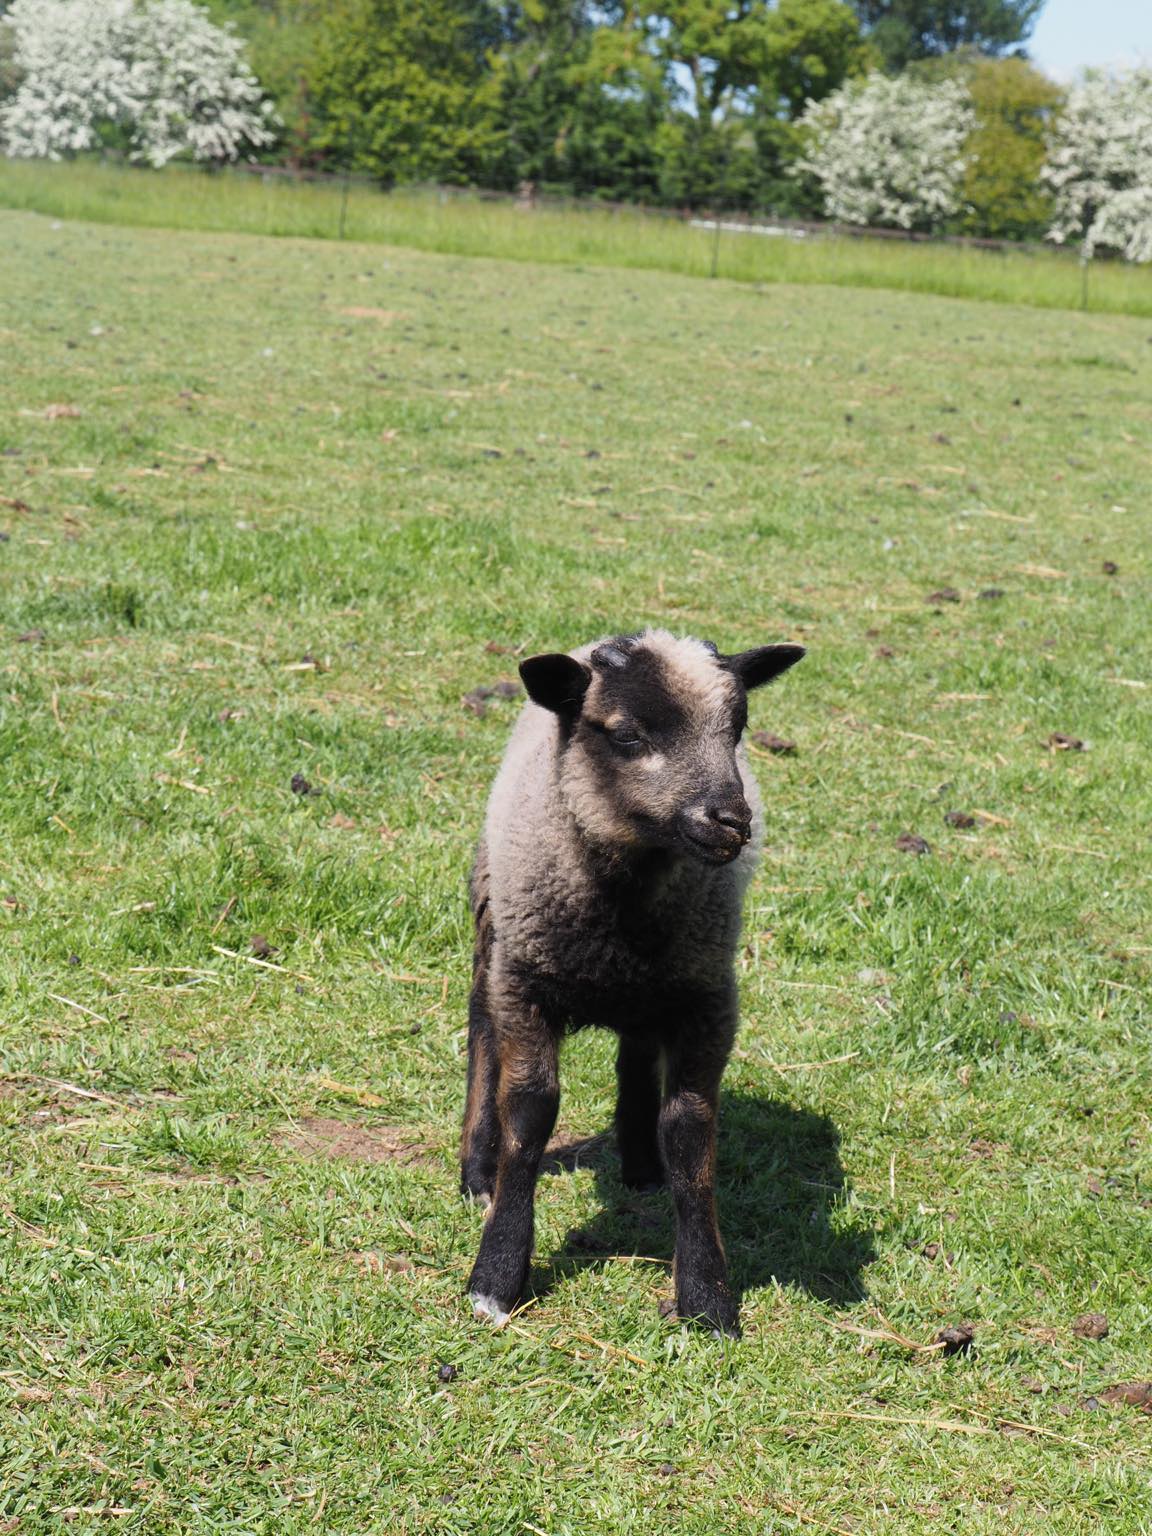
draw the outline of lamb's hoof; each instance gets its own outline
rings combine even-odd
[[[666,1187],[666,1180],[661,1163],[646,1160],[621,1166],[621,1183],[630,1191],[642,1194],[654,1193]]]
[[[470,1293],[469,1299],[473,1307],[474,1316],[479,1320],[490,1322],[496,1328],[502,1328],[509,1322],[510,1314],[494,1297],[475,1291]]]
[[[493,1203],[493,1193],[492,1189],[481,1184],[472,1185],[466,1182],[461,1183],[461,1196],[471,1204],[477,1204],[485,1214]]]
[[[692,1327],[707,1331],[715,1338],[740,1339],[742,1334],[737,1307],[729,1297],[721,1296],[708,1301],[701,1300],[677,1302],[673,1310],[678,1319]]]

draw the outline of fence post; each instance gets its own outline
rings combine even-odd
[[[339,219],[338,238],[342,242],[345,238],[346,220],[354,136],[354,131],[351,127],[346,138]]]
[[[721,231],[720,216],[715,212],[713,213],[714,229],[710,277],[715,280],[718,275],[719,254]]]

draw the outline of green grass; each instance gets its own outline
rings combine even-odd
[[[1086,1403],[1109,1384],[1149,1378],[1149,685],[1152,681],[1148,508],[1152,355],[1148,322],[847,289],[700,283],[680,276],[458,259],[376,246],[96,227],[2,214],[0,505],[2,608],[0,928],[0,1525],[22,1533],[799,1533],[1131,1533],[1152,1531],[1146,1416]],[[473,717],[461,696],[515,671],[515,654],[651,622],[738,647],[797,635],[810,657],[754,703],[753,724],[796,739],[795,757],[756,756],[769,813],[768,855],[751,893],[741,974],[743,1025],[722,1108],[721,1215],[747,1333],[735,1346],[661,1320],[672,1231],[665,1199],[625,1197],[611,1149],[541,1181],[534,1303],[501,1335],[474,1323],[461,1296],[480,1221],[455,1195],[469,945],[463,879],[514,704]],[[562,1130],[579,1138],[610,1124],[611,1041],[585,1034],[565,1051]],[[976,1326],[976,1351],[952,1358],[910,1347],[965,1319]],[[329,1120],[348,1127],[350,1157],[304,1155]],[[1084,1311],[1107,1314],[1106,1339],[1071,1332]],[[1084,739],[1085,751],[1049,751],[1054,730]],[[945,824],[948,810],[987,813],[969,830]],[[906,831],[932,844],[923,858],[896,849]]]
[[[517,210],[507,201],[415,190],[389,194],[358,184],[349,190],[345,232],[351,240],[381,242],[449,254],[664,271],[687,276],[708,277],[715,257],[720,277],[750,283],[802,283],[901,290],[1053,308],[1089,310],[1152,316],[1152,268],[1103,261],[1092,268],[1086,287],[1075,253],[1024,247],[1002,253],[950,245],[825,236],[793,240],[723,232],[717,249],[713,234],[673,218],[629,211]],[[158,172],[106,165],[29,163],[0,159],[0,207],[38,211],[63,218],[145,226],[333,239],[340,229],[342,191],[339,182],[300,184],[275,175],[263,180],[238,171],[207,174],[180,165]]]

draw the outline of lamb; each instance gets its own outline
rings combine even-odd
[[[468,1288],[475,1315],[502,1326],[520,1297],[532,1256],[535,1179],[559,1106],[558,1053],[564,1031],[593,1024],[618,1033],[616,1130],[623,1182],[633,1188],[669,1184],[677,1217],[674,1274],[677,1313],[721,1333],[739,1334],[738,1313],[716,1220],[714,1178],[718,1089],[734,1037],[738,1012],[734,968],[744,892],[758,855],[762,824],[761,802],[740,742],[747,718],[747,694],[792,666],[806,653],[798,644],[776,644],[725,656],[712,644],[651,629],[523,661],[520,671],[528,696],[494,783],[470,884],[475,943],[468,1037],[468,1074],[461,1157],[461,1190],[486,1206],[485,1227]]]

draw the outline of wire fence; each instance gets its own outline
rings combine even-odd
[[[407,195],[425,195],[441,202],[474,202],[514,208],[520,211],[581,212],[673,222],[720,233],[800,240],[826,237],[948,246],[1002,253],[1052,253],[1061,249],[1040,241],[855,225],[825,220],[803,219],[769,210],[751,211],[724,206],[657,205],[566,193],[524,182],[516,192],[426,181],[388,188],[369,173],[276,164],[240,163],[206,172],[254,177],[268,183],[326,185],[343,195],[339,237],[344,235],[344,215],[348,192],[352,187],[373,191],[385,198],[393,191]],[[199,166],[181,165],[189,173],[207,174]],[[1076,252],[1063,252],[1075,259]]]

